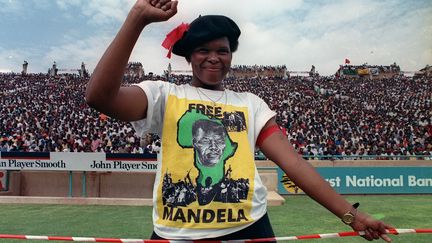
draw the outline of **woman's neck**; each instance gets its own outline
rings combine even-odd
[[[224,89],[223,84],[222,86],[222,81],[214,85],[212,85],[206,84],[198,79],[195,78],[194,77],[190,83],[190,85],[196,87],[206,89],[212,90],[216,90],[223,91]]]

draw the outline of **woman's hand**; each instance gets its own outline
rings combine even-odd
[[[138,15],[141,20],[143,25],[146,25],[155,22],[159,22],[166,21],[177,13],[177,9],[178,1],[164,0],[137,0],[131,11]]]
[[[89,106],[97,110],[114,118],[125,121],[133,121],[142,119],[146,117],[148,102],[147,97],[141,89],[135,86],[127,87],[121,87],[124,75],[124,70],[127,64],[132,51],[141,33],[145,26],[153,22],[165,21],[169,19],[177,13],[177,1],[165,0],[137,0],[128,15],[120,30],[103,55],[95,69],[87,85],[86,92],[86,101]]]
[[[356,231],[364,231],[365,233],[362,237],[370,241],[378,239],[382,239],[387,242],[391,242],[392,241],[390,237],[386,234],[386,229],[391,229],[395,228],[391,226],[384,223],[383,221],[377,220],[370,216],[366,214],[359,212],[357,214],[354,222],[349,225]]]

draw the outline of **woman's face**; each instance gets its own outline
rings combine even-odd
[[[223,38],[216,39],[203,44],[195,48],[192,52],[190,60],[192,66],[193,76],[192,85],[197,87],[201,87],[218,90],[222,90],[221,82],[229,71],[231,64],[232,57],[232,53],[230,49],[229,41],[227,37],[221,37]]]

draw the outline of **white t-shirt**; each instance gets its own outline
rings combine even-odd
[[[183,239],[187,240],[218,237],[238,231],[248,226],[263,216],[266,212],[267,203],[266,199],[267,191],[260,178],[255,165],[254,154],[256,140],[261,130],[268,120],[276,115],[261,98],[251,93],[238,93],[230,90],[216,91],[193,87],[189,84],[177,85],[161,81],[144,81],[137,85],[146,93],[148,100],[147,119],[131,122],[139,136],[143,136],[148,132],[160,134],[162,143],[153,194],[153,215],[154,231],[161,237],[169,239]]]

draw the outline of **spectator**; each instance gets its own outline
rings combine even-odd
[[[299,77],[279,78],[287,67],[281,66],[250,66],[240,65],[234,67],[229,78],[224,81],[227,88],[240,92],[246,91],[255,93],[269,104],[270,108],[278,112],[277,120],[279,124],[287,129],[289,139],[298,149],[319,144],[317,153],[313,150],[314,155],[324,159],[331,155],[346,155],[348,149],[352,155],[400,155],[399,159],[417,158],[431,159],[432,147],[432,103],[430,99],[432,92],[431,78],[416,78],[396,77],[378,81],[376,80],[329,76]],[[89,79],[76,75],[64,74],[53,77],[43,74],[28,74],[24,76],[12,73],[0,74],[1,105],[0,114],[0,151],[21,151],[25,152],[48,151],[60,151],[69,152],[88,151],[119,152],[120,147],[112,145],[120,140],[131,145],[132,151],[145,153],[153,151],[152,146],[146,150],[148,144],[152,145],[155,140],[152,135],[142,139],[138,138],[129,124],[112,119],[89,108],[84,102],[84,88]],[[165,76],[125,77],[125,83],[135,83],[144,80],[167,80]],[[176,84],[189,83],[192,76],[184,75],[171,75],[170,80]],[[81,135],[86,135],[90,143],[90,150],[83,141]],[[261,70],[273,70],[261,75],[255,75]],[[123,137],[116,136],[123,132]]]

